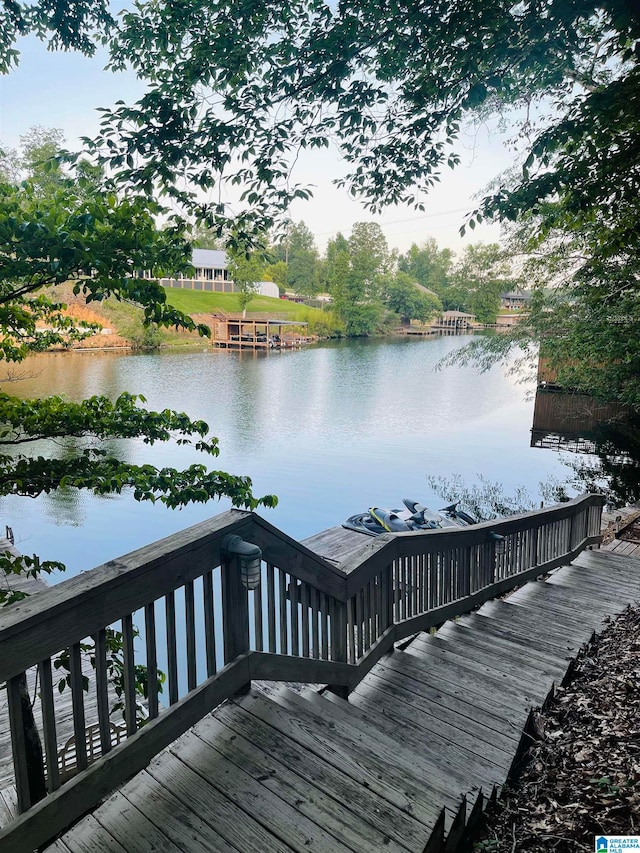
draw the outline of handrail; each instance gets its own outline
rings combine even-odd
[[[22,817],[0,832],[2,851],[22,850],[26,836],[38,847],[99,800],[108,788],[122,783],[196,720],[254,679],[327,683],[345,695],[398,640],[478,606],[483,601],[573,558],[583,547],[599,542],[602,496],[586,495],[555,507],[466,528],[391,534],[368,540],[341,567],[334,566],[257,515],[234,509],[124,556],[0,611],[0,680],[7,683],[16,786]],[[28,669],[38,666],[42,715],[40,730],[48,768],[54,767],[58,736],[56,716],[58,697],[52,682],[52,656],[67,649],[79,775],[63,785],[54,770],[50,779],[28,753],[28,735],[34,724],[25,698]],[[123,696],[128,739],[112,750],[106,657],[107,630],[118,622],[123,633]],[[240,583],[239,565],[224,554],[223,541],[230,532],[260,546],[263,555],[262,584],[250,593]],[[140,662],[148,667],[149,723],[139,730],[135,712],[135,673]],[[102,757],[91,768],[83,749],[86,717],[94,714],[101,733]],[[89,642],[96,661],[95,681],[87,698],[83,690],[82,643]],[[168,711],[160,708],[157,680],[158,661],[167,672]],[[137,647],[134,623],[143,630],[144,650]],[[46,784],[46,797],[37,803]]]

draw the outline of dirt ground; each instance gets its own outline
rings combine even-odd
[[[504,793],[503,798],[487,811],[487,826],[472,848],[479,853],[572,853],[595,850],[594,837],[602,835],[640,835],[640,608],[636,603],[611,623],[581,652],[568,684],[560,688],[546,710],[536,714],[534,741],[529,749],[519,776]]]

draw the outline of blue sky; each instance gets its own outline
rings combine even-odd
[[[412,243],[434,237],[440,246],[460,251],[466,242],[493,241],[499,238],[497,226],[482,226],[462,241],[458,233],[466,212],[474,208],[473,195],[483,189],[492,178],[511,163],[512,156],[504,145],[504,137],[485,126],[463,135],[458,150],[462,157],[461,166],[453,172],[447,171],[440,184],[426,199],[427,211],[423,214],[406,207],[389,208],[382,216],[372,216],[343,191],[332,186],[331,179],[340,174],[341,165],[336,151],[310,152],[299,160],[297,180],[314,185],[314,200],[296,203],[291,210],[293,220],[304,220],[314,233],[320,250],[339,230],[348,236],[353,223],[359,221],[379,221],[391,247],[406,251]],[[74,53],[50,52],[36,39],[28,38],[20,40],[21,65],[0,81],[0,144],[9,148],[18,146],[20,136],[36,125],[61,128],[71,149],[79,147],[78,137],[85,135],[90,136],[97,131],[100,117],[96,107],[111,106],[119,99],[131,102],[142,94],[144,87],[130,72],[116,74],[104,70],[107,54],[100,52],[90,59]]]

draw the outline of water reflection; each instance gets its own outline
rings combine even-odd
[[[535,495],[540,481],[565,470],[556,454],[542,454],[528,445],[533,403],[525,399],[526,387],[516,385],[497,368],[479,376],[473,368],[455,367],[436,373],[433,366],[448,352],[469,341],[463,336],[410,341],[394,340],[331,343],[296,351],[260,354],[207,350],[147,354],[105,353],[68,353],[38,356],[29,362],[37,376],[4,388],[25,397],[55,392],[72,399],[103,393],[113,397],[124,391],[144,394],[151,409],[174,408],[206,421],[220,441],[221,455],[210,461],[215,468],[252,477],[255,494],[276,493],[280,499],[277,509],[263,511],[270,521],[295,538],[302,539],[373,505],[392,506],[408,495],[434,506],[440,499],[427,487],[426,474],[449,476],[455,473],[472,482],[479,473],[502,483],[507,493],[522,485]],[[65,496],[2,500],[2,521],[12,525],[25,550],[67,563],[72,573],[89,568],[224,510],[227,504],[196,505],[176,513],[159,505],[137,504],[130,494],[108,500],[84,494],[75,504]],[[122,446],[130,460],[183,467],[202,458],[191,448],[131,441]],[[81,525],[69,528],[64,520]]]
[[[566,393],[556,390],[538,389],[536,393],[531,443],[532,447],[554,450],[570,451],[563,459],[571,474],[566,478],[576,491],[601,491],[606,495],[609,505],[618,507],[635,503],[640,500],[640,416],[628,407],[617,403],[604,403],[587,395]]]

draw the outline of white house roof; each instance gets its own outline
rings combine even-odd
[[[228,264],[226,252],[220,250],[204,249],[193,249],[192,261],[193,267],[202,268],[207,268],[226,269]]]

